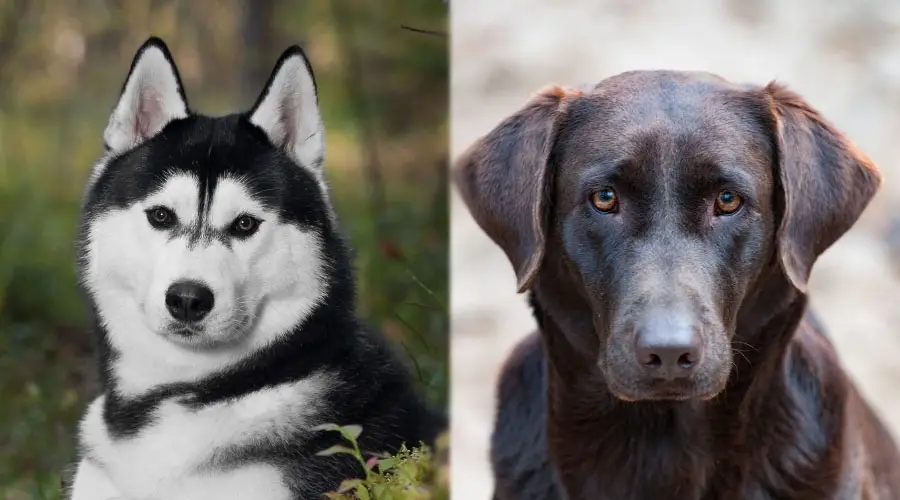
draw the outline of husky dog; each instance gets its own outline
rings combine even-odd
[[[349,252],[338,232],[323,177],[324,134],[313,71],[300,47],[291,47],[280,57],[260,97],[249,112],[213,118],[190,111],[176,66],[165,44],[154,36],[139,48],[104,134],[105,154],[93,168],[86,190],[79,242],[79,273],[95,317],[103,393],[89,405],[79,427],[80,458],[70,492],[72,500],[136,499],[315,499],[363,471],[350,455],[316,456],[318,452],[340,442],[339,434],[311,429],[322,423],[361,424],[360,448],[374,452],[393,452],[403,444],[431,443],[446,423],[422,402],[407,371],[380,336],[365,329],[354,315],[355,290]]]

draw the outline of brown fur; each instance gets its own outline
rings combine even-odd
[[[882,181],[873,162],[798,95],[775,83],[764,87],[733,84],[707,73],[645,71],[625,73],[578,90],[549,86],[475,144],[458,160],[453,174],[460,193],[480,227],[503,249],[515,269],[520,291],[529,291],[539,331],[523,340],[505,364],[499,387],[499,405],[491,452],[496,482],[495,499],[562,499],[581,500],[666,498],[679,499],[900,499],[900,457],[891,436],[848,379],[829,340],[806,308],[806,283],[815,260],[855,223]],[[634,333],[651,309],[690,323],[702,340],[703,357],[682,387],[664,393],[633,357]],[[743,210],[723,218],[707,208],[724,185],[746,194]],[[615,214],[592,212],[585,193],[604,185],[615,187],[621,206]]]

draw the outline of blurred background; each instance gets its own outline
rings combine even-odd
[[[0,500],[59,498],[60,471],[72,462],[75,423],[92,392],[94,371],[84,319],[83,303],[75,284],[73,242],[82,191],[90,165],[101,153],[102,133],[137,47],[152,33],[164,38],[174,54],[192,108],[210,115],[250,108],[280,54],[290,44],[299,43],[305,48],[316,73],[327,134],[326,172],[344,228],[356,252],[361,315],[401,345],[410,356],[410,366],[433,401],[442,406],[447,400],[447,228],[448,42],[445,36],[426,31],[446,32],[447,6],[436,0],[315,0],[220,0],[121,2],[102,0],[0,0]]]
[[[846,369],[894,432],[900,437],[900,289],[895,256],[900,233],[893,219],[900,209],[900,1],[890,0],[837,1],[795,0],[569,0],[561,3],[542,0],[453,0],[451,94],[452,158],[518,108],[540,87],[550,82],[572,84],[595,81],[631,69],[690,69],[711,71],[729,79],[764,84],[776,77],[806,97],[878,163],[885,177],[883,188],[858,225],[820,259],[813,273],[810,299],[833,336]],[[499,366],[514,344],[535,327],[522,297],[515,295],[515,278],[502,252],[480,231],[454,193],[451,202],[451,242],[453,398],[452,416],[453,499],[488,500],[492,485],[486,450],[493,421],[494,389]]]

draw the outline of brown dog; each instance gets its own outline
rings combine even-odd
[[[816,258],[853,225],[878,188],[880,177],[874,164],[797,95],[774,83],[764,87],[733,84],[711,74],[647,70],[617,75],[587,89],[547,88],[471,147],[455,167],[455,181],[476,222],[505,251],[517,274],[520,292],[529,290],[540,332],[522,341],[503,369],[492,451],[497,499],[900,499],[900,456],[890,435],[844,374],[833,347],[806,311],[806,282]]]

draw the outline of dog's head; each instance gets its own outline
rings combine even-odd
[[[657,71],[624,73],[583,90],[553,87],[541,91],[521,109],[476,143],[458,162],[454,176],[464,199],[478,224],[505,251],[517,274],[520,289],[574,290],[575,302],[549,308],[548,314],[562,324],[580,308],[589,311],[590,319],[569,328],[577,346],[594,357],[612,393],[625,400],[711,398],[725,387],[732,365],[732,347],[740,312],[773,274],[796,293],[805,293],[807,278],[817,257],[853,225],[876,191],[881,179],[873,163],[797,95],[774,83],[764,87],[736,85],[709,74]]]
[[[297,325],[324,298],[329,264],[324,246],[332,227],[332,216],[323,179],[324,132],[317,103],[317,89],[309,63],[298,46],[290,48],[280,58],[259,99],[249,112],[213,118],[191,112],[176,67],[164,43],[152,37],[139,49],[104,134],[106,153],[93,169],[86,192],[82,233],[81,276],[114,348],[152,357],[154,352],[178,347],[193,350],[211,350],[237,345],[263,346]]]

